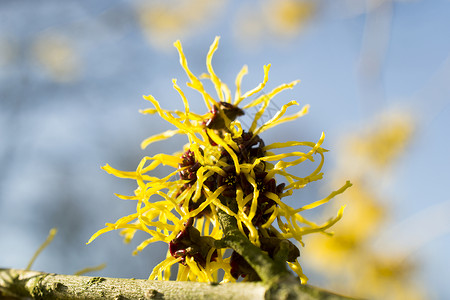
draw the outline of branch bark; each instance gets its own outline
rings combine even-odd
[[[131,279],[62,275],[13,269],[0,269],[0,298],[5,299],[111,299],[231,299],[247,300],[270,299],[279,299],[279,293],[274,294],[269,291],[269,287],[261,282],[213,284],[194,282],[160,281],[154,281],[138,279]],[[301,286],[297,283],[295,287],[291,286],[295,294],[289,292],[289,297],[284,299],[323,300],[339,300],[350,299],[307,285]]]

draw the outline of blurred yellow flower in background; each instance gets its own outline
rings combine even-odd
[[[405,113],[393,112],[379,117],[375,123],[368,127],[360,136],[350,138],[347,145],[352,150],[348,152],[363,160],[359,165],[369,168],[385,169],[392,165],[399,156],[403,153],[411,138],[414,131],[414,122],[411,116]]]
[[[383,192],[383,180],[394,167],[396,162],[406,150],[413,136],[414,130],[413,115],[396,111],[383,114],[361,131],[350,135],[342,140],[340,155],[337,160],[339,165],[333,173],[338,174],[345,173],[355,183],[355,187],[344,194],[341,201],[347,205],[346,217],[334,227],[335,235],[331,238],[316,236],[312,236],[307,240],[306,255],[311,266],[325,275],[330,288],[354,297],[364,297],[370,299],[424,299],[424,289],[412,279],[416,265],[407,259],[400,253],[381,252],[374,248],[374,242],[382,232],[389,229],[389,218],[392,208]],[[340,175],[336,175],[336,180],[341,179]]]
[[[198,34],[198,32],[205,28],[205,24],[210,24],[216,22],[224,8],[226,1],[224,0],[211,1],[203,0],[177,0],[175,1],[154,1],[137,4],[136,11],[139,23],[148,42],[154,47],[160,50],[166,51],[171,49],[173,41],[177,39],[186,39],[194,34]]]
[[[345,201],[347,205],[345,218],[336,224],[333,229],[335,233],[332,238],[327,238],[319,235],[310,237],[307,242],[311,252],[308,258],[308,262],[312,262],[317,267],[321,269],[326,269],[334,273],[341,274],[344,262],[350,263],[354,258],[355,254],[365,250],[366,244],[371,242],[376,235],[380,224],[385,219],[386,209],[375,197],[374,193],[365,186],[363,182],[353,179],[353,188],[346,192],[341,201]]]
[[[203,30],[219,25],[222,19],[233,21],[228,23],[234,32],[239,44],[248,45],[258,44],[266,39],[275,40],[291,40],[300,34],[306,25],[317,13],[318,7],[316,2],[309,0],[267,0],[249,3],[241,2],[237,4],[224,0],[213,1],[199,0],[177,0],[169,2],[157,1],[138,3],[135,8],[139,24],[148,42],[158,50],[166,51],[171,49],[172,41],[176,39],[186,40],[197,35]],[[231,7],[236,11],[235,15],[225,17],[225,11]]]
[[[34,55],[38,63],[54,81],[63,82],[69,82],[74,80],[78,77],[81,70],[81,62],[79,54],[75,48],[75,46],[68,38],[61,34],[54,32],[46,32],[37,36],[34,42],[32,49]]]
[[[292,37],[300,33],[307,21],[314,16],[317,8],[317,3],[305,0],[281,0],[283,1],[269,0],[263,7],[264,16],[262,19],[267,22],[267,26],[269,27],[271,32],[275,35],[280,35],[287,38]]]
[[[258,44],[266,39],[285,40],[292,39],[301,33],[308,21],[314,17],[317,11],[317,5],[314,1],[300,0],[283,0],[279,1],[273,0],[265,0],[257,3],[256,8],[254,3],[251,5],[242,5],[236,16],[236,20],[234,26],[234,33],[238,40],[246,45]]]

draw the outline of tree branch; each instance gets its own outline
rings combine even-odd
[[[241,300],[279,299],[278,294],[275,298],[267,286],[261,282],[213,284],[194,282],[164,281],[154,281],[138,279],[130,279],[95,277],[68,275],[61,275],[13,269],[0,269],[0,298],[5,299],[89,299],[192,299],[237,299]],[[321,300],[339,300],[350,299],[309,286],[301,286],[297,283],[300,288],[292,288],[297,292],[284,299]]]
[[[262,281],[267,283],[276,280],[280,277],[287,277],[292,276],[290,272],[287,270],[285,261],[282,263],[276,262],[272,259],[259,248],[251,243],[239,230],[238,228],[236,219],[219,209],[217,212],[221,226],[225,236],[222,240],[229,247],[234,250],[242,256],[258,274]]]

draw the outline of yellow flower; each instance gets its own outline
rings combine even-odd
[[[316,235],[309,237],[307,251],[308,263],[319,269],[326,270],[327,275],[338,277],[342,276],[342,269],[351,266],[361,270],[361,260],[354,264],[352,263],[358,259],[360,253],[367,251],[366,244],[371,242],[377,236],[380,225],[386,216],[386,208],[379,203],[379,199],[374,194],[364,183],[363,181],[353,178],[352,182],[356,185],[344,195],[345,203],[349,204],[345,219],[334,226],[335,235],[331,238]]]
[[[252,46],[258,45],[269,38],[282,42],[288,41],[296,37],[305,30],[308,24],[317,14],[319,8],[316,1],[302,0],[267,0],[241,5],[237,11],[236,20],[233,25],[233,30],[241,45]]]
[[[404,253],[398,253],[389,250],[389,246],[380,245],[380,237],[387,231],[393,230],[389,218],[392,213],[392,207],[388,206],[389,202],[383,190],[383,182],[389,174],[389,170],[395,167],[396,158],[401,157],[410,141],[413,133],[413,117],[403,112],[401,113],[388,112],[380,116],[361,132],[342,138],[342,147],[338,161],[342,164],[335,172],[339,181],[343,172],[347,174],[352,173],[352,179],[356,187],[347,192],[343,197],[342,202],[350,204],[344,221],[338,223],[335,228],[336,234],[331,238],[312,236],[308,239],[308,246],[305,254],[308,258],[308,263],[310,267],[322,272],[325,276],[327,284],[326,288],[351,296],[372,299],[427,299],[425,289],[413,279],[417,261],[415,256],[413,261]]]
[[[264,9],[267,20],[270,24],[270,26],[276,35],[281,35],[287,37],[291,37],[299,32],[304,26],[307,21],[312,18],[318,5],[313,1],[285,0],[277,1],[268,1]]]
[[[82,62],[76,50],[72,41],[60,33],[50,31],[43,34],[39,34],[35,40],[32,49],[34,57],[43,70],[45,72],[54,80],[58,82],[70,82],[76,80],[80,74]]]
[[[222,15],[222,11],[226,9],[226,1],[220,0],[211,1],[205,0],[177,0],[173,1],[146,1],[137,3],[135,8],[140,27],[147,41],[157,50],[166,51],[170,49],[174,39],[179,38],[187,39],[198,33],[206,28],[205,24],[211,24],[217,21]]]
[[[135,171],[128,172],[117,170],[106,164],[103,169],[116,176],[135,180],[138,186],[133,196],[117,195],[121,199],[137,201],[136,212],[111,223],[93,235],[88,243],[100,235],[111,230],[121,229],[126,241],[130,241],[137,230],[146,231],[150,237],[139,245],[134,253],[141,251],[150,243],[160,241],[169,244],[166,259],[155,267],[149,279],[169,280],[172,265],[179,263],[177,279],[207,282],[218,282],[218,270],[224,270],[223,282],[234,281],[241,276],[249,280],[258,280],[258,275],[239,254],[233,252],[231,256],[225,254],[226,248],[217,246],[219,241],[224,238],[224,232],[217,213],[222,212],[235,219],[239,231],[252,243],[275,259],[282,244],[287,247],[286,262],[302,281],[307,281],[297,260],[300,250],[288,239],[293,239],[302,244],[302,236],[312,233],[324,232],[342,217],[343,207],[336,216],[323,224],[317,224],[304,218],[300,213],[325,203],[351,186],[349,182],[326,198],[295,209],[282,202],[280,198],[292,195],[293,191],[323,177],[321,170],[326,150],[321,147],[324,140],[323,133],[316,143],[291,141],[266,145],[259,135],[265,131],[279,124],[297,119],[307,113],[308,105],[290,115],[285,115],[288,109],[299,104],[295,101],[291,101],[283,106],[268,122],[258,124],[272,98],[283,90],[292,88],[298,81],[280,85],[266,94],[259,95],[267,83],[270,65],[264,66],[264,78],[262,83],[247,92],[241,92],[241,82],[247,71],[247,66],[242,67],[235,80],[236,89],[233,97],[228,86],[219,79],[212,66],[212,59],[220,38],[216,37],[207,54],[206,65],[208,73],[197,77],[190,71],[180,41],[173,43],[179,53],[181,64],[189,79],[188,86],[200,93],[209,112],[202,115],[191,112],[187,99],[175,79],[172,86],[180,95],[185,111],[169,111],[161,108],[159,102],[151,95],[143,97],[155,106],[141,111],[146,114],[157,114],[177,128],[150,137],[142,142],[142,148],[179,134],[187,136],[188,142],[182,151],[172,155],[162,154],[143,158]],[[318,154],[320,161],[318,167],[306,177],[299,177],[287,172],[288,168],[308,160],[313,161]],[[249,128],[245,130],[237,118],[249,109],[259,107]],[[173,167],[174,171],[163,178],[152,177],[149,173],[161,164]],[[209,80],[213,85],[217,95],[212,95],[207,92],[201,79]],[[276,154],[270,151],[284,148],[295,148],[290,152]],[[279,177],[286,182],[277,185],[275,177]],[[308,148],[306,152],[298,151],[299,147]],[[171,180],[177,174],[179,179]],[[240,105],[250,99],[249,103]]]
[[[356,135],[351,136],[344,141],[346,145],[344,151],[348,158],[343,158],[342,162],[347,164],[357,158],[358,162],[352,165],[360,165],[356,169],[363,173],[371,172],[375,169],[379,171],[386,171],[405,150],[412,138],[414,131],[414,123],[412,115],[402,112],[397,112],[394,111],[380,115],[360,133]]]

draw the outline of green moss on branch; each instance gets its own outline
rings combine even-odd
[[[309,286],[291,285],[287,283],[269,288],[261,282],[243,283],[212,284],[196,282],[156,281],[133,279],[110,278],[52,274],[39,272],[13,269],[0,269],[0,298],[11,299],[119,299],[226,299],[251,300],[270,299],[339,300],[349,299]]]

